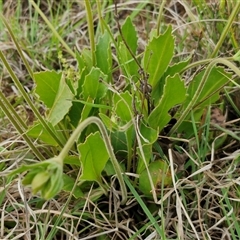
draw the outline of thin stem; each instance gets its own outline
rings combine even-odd
[[[32,142],[31,140],[26,134],[22,128],[25,126],[21,126],[21,121],[19,121],[18,117],[15,116],[17,115],[13,110],[14,116],[10,113],[9,109],[12,109],[7,107],[9,107],[8,104],[6,108],[5,103],[5,102],[0,101],[0,106],[5,114],[9,119],[10,121],[16,129],[20,135],[21,135],[32,151],[39,160],[44,160],[44,158],[43,156],[35,146]]]
[[[191,102],[188,105],[181,115],[176,124],[173,126],[168,135],[170,136],[177,130],[180,125],[184,120],[190,112],[197,101],[201,93],[206,82],[213,67],[218,63],[225,65],[231,69],[239,76],[240,76],[240,71],[234,64],[223,58],[217,58],[219,59],[214,59],[208,66],[203,76],[202,80],[199,85],[196,91],[196,93],[193,97]]]
[[[101,1],[97,0],[96,1],[97,5],[97,9],[100,23],[101,33],[104,34],[104,27],[102,15],[101,10]]]
[[[20,47],[11,29],[11,28],[4,17],[1,15],[0,14],[2,21],[3,19],[4,24],[8,30],[9,33],[13,41],[14,42],[18,52],[21,57],[22,61],[23,59],[24,65],[27,69],[28,72],[32,79],[33,79],[33,72],[28,62],[24,56],[23,52]]]
[[[208,58],[210,59],[206,59],[194,62],[188,65],[183,69],[182,69],[180,73],[182,73],[192,68],[202,65],[207,64],[215,59],[213,58]],[[224,59],[231,61],[229,60],[234,60],[233,57],[228,57]]]
[[[5,105],[9,112],[13,112],[11,113],[13,114],[15,119],[19,122],[23,130],[26,130],[27,129],[27,125],[25,123],[16,112],[12,105],[13,104],[10,104],[2,92],[1,90],[0,93],[0,98],[4,105]],[[1,105],[2,107],[2,104]]]
[[[97,125],[101,133],[103,139],[106,146],[106,148],[111,160],[121,188],[122,194],[122,202],[120,203],[124,204],[126,202],[127,198],[127,192],[125,184],[123,178],[121,169],[119,164],[114,154],[111,143],[104,125],[103,124],[99,118],[92,116],[80,123],[71,136],[63,148],[59,155],[59,159],[60,157],[63,165],[64,160],[75,141],[76,141],[83,130],[89,125],[93,123]]]
[[[210,56],[210,58],[212,58],[216,57],[217,54],[224,41],[224,40],[229,32],[230,32],[230,29],[235,18],[237,14],[239,14],[240,5],[240,1],[236,1],[236,5],[231,14],[228,20],[227,24],[224,29],[218,42],[213,52]]]
[[[85,5],[87,13],[87,17],[88,29],[90,41],[92,57],[93,66],[95,66],[96,62],[95,49],[95,45],[94,32],[93,19],[91,5],[89,0],[85,0]]]
[[[159,12],[157,20],[157,28],[156,26],[157,30],[157,37],[160,33],[160,27],[163,14],[163,9],[166,2],[166,0],[163,0],[160,6]]]

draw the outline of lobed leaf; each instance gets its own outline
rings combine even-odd
[[[58,73],[55,71],[43,71],[45,72],[40,72],[34,73],[34,79],[36,83],[36,86],[35,91],[38,95],[41,101],[49,108],[51,108],[53,105],[58,92],[59,87],[62,75],[62,72]]]
[[[138,42],[137,32],[134,26],[130,17],[128,16],[122,26],[122,33],[125,40],[132,52],[135,54],[137,49],[137,40]]]
[[[74,97],[74,95],[65,81],[64,77],[62,77],[60,83],[59,88],[55,97],[54,102],[48,114],[48,119],[52,124],[54,126],[61,121],[68,112],[72,105],[72,101],[71,101]]]
[[[137,37],[137,33],[135,28],[129,16],[127,18],[122,27],[122,33],[125,40],[128,46],[134,55],[136,54],[137,48],[137,42],[138,38]],[[138,68],[139,68],[137,64],[130,53],[124,42],[120,42],[119,47],[119,48],[121,55],[121,60],[125,67],[125,69],[130,76],[134,76],[134,75],[138,74]]]
[[[85,80],[83,86],[83,95],[85,100],[89,99],[87,98],[98,99],[103,98],[107,91],[107,86],[101,82],[100,81],[100,80],[105,81],[105,80],[107,77],[107,76],[103,74],[99,68],[92,67],[92,68],[89,74],[87,76],[86,74]]]
[[[164,34],[160,35],[157,37],[153,37],[146,47],[144,54],[143,60],[143,64],[145,72],[149,73],[149,76],[148,83],[152,86],[153,90],[160,79],[166,70],[173,56],[174,50],[174,38],[172,34],[172,28],[169,26],[165,32]]]
[[[111,47],[110,42],[111,44],[111,39],[109,34],[106,30],[103,35],[100,37],[98,42],[96,46],[96,57],[97,67],[99,67],[104,74],[108,75],[111,70],[112,64],[112,56]]]
[[[176,75],[172,77],[168,77],[164,86],[163,94],[161,99],[157,105],[150,114],[148,118],[148,122],[150,127],[156,129],[158,129],[158,131],[161,131],[169,121],[170,121],[171,117],[169,114],[169,110],[177,104],[178,104],[182,103],[185,99],[186,95],[186,89],[183,81],[177,73]]]

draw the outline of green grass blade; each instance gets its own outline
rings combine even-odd
[[[126,175],[123,175],[124,180],[127,185],[134,196],[139,204],[142,208],[148,218],[153,226],[154,226],[158,234],[163,238],[164,238],[164,233],[158,224],[156,220],[151,213],[139,195],[131,183]]]
[[[29,0],[32,5],[33,5],[36,10],[46,23],[56,37],[62,44],[67,51],[71,56],[75,58],[75,54],[67,44],[56,30],[49,20],[47,18],[45,15],[38,6],[33,0]]]

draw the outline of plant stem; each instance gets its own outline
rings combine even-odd
[[[210,58],[212,58],[216,57],[217,54],[219,50],[222,45],[225,38],[228,33],[231,32],[230,29],[233,22],[237,14],[239,14],[240,5],[240,1],[236,1],[236,5],[231,14],[229,17],[227,24],[224,29],[218,42],[213,52],[210,56]]]
[[[215,59],[213,58],[208,58],[210,59],[205,59],[198,61],[192,63],[187,66],[183,69],[182,69],[180,73],[182,74],[184,72],[192,68],[197,67],[201,65],[207,64]],[[226,60],[233,60],[233,57],[228,57],[226,58],[224,59]]]
[[[3,102],[2,96],[1,97],[0,106],[5,114],[9,119],[10,121],[17,130],[19,134],[20,134],[31,149],[32,151],[39,160],[44,160],[44,156],[41,153],[35,146],[32,142],[30,138],[26,135],[25,130],[23,130],[22,120],[19,117],[15,111],[12,111],[12,115],[11,113],[12,107],[9,107],[10,104],[8,102],[7,107],[5,102]],[[3,94],[1,92],[0,96],[1,95]]]
[[[104,34],[104,27],[102,15],[101,10],[101,1],[100,0],[96,0],[98,15],[100,23],[101,34]]]
[[[208,66],[203,76],[202,80],[199,85],[196,91],[196,93],[192,99],[192,100],[188,105],[181,115],[176,124],[173,126],[168,135],[171,136],[178,128],[190,112],[197,101],[201,93],[206,82],[213,67],[218,63],[225,65],[231,69],[239,76],[240,76],[240,71],[234,64],[223,58],[217,58],[219,59],[214,59]]]
[[[122,199],[121,203],[123,204],[126,202],[127,198],[127,192],[125,184],[123,178],[120,165],[119,164],[114,154],[111,143],[109,138],[105,127],[100,119],[96,117],[92,116],[82,121],[78,126],[72,134],[60,153],[59,156],[63,165],[64,160],[75,141],[76,141],[83,130],[89,125],[93,123],[97,125],[100,131],[108,153],[110,157],[112,163],[120,185],[122,193]]]
[[[92,58],[93,66],[95,66],[96,62],[95,49],[95,45],[94,32],[93,19],[91,5],[89,0],[85,0],[85,5],[87,13],[88,30],[89,34],[91,48]]]
[[[11,29],[11,28],[8,23],[4,17],[5,16],[0,15],[2,20],[8,31],[13,41],[20,56],[24,63],[24,65],[27,69],[28,72],[32,79],[33,79],[33,72],[28,62],[24,56],[23,52],[20,47]]]
[[[160,6],[159,12],[157,20],[157,28],[156,26],[157,30],[157,36],[159,36],[160,32],[160,26],[163,14],[164,4],[165,6],[166,0],[162,0],[162,2]]]

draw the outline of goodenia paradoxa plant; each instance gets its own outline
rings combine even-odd
[[[72,101],[71,101],[74,97],[74,95],[66,81],[65,77],[63,72],[49,71],[42,72],[38,72],[33,74],[36,85],[35,92],[38,96],[40,100],[44,103],[49,110],[47,111],[47,115],[44,126],[39,120],[26,132],[28,136],[42,140],[45,143],[55,146],[59,145],[55,139],[51,133],[50,135],[49,128],[61,142],[64,143],[66,142],[66,138],[63,133],[59,128],[58,123],[60,123],[68,113],[72,105]],[[45,125],[49,127],[46,129]]]
[[[181,113],[176,124],[172,128],[169,133],[169,135],[172,135],[190,115],[191,111],[193,111],[197,104],[199,107],[199,104],[205,104],[207,99],[209,105],[212,101],[211,98],[216,101],[216,96],[217,98],[219,92],[227,83],[231,82],[230,75],[225,72],[220,68],[214,66],[217,64],[222,64],[226,66],[236,73],[240,77],[240,71],[234,64],[227,60],[223,58],[218,58],[211,61],[211,62],[204,71],[197,85],[188,88],[190,96],[188,102],[186,99],[186,104]],[[195,85],[194,81],[192,84]]]
[[[125,203],[127,198],[127,192],[125,184],[122,175],[120,166],[114,154],[109,137],[108,138],[107,132],[103,124],[99,118],[92,116],[80,123],[71,136],[67,142],[58,156],[39,163],[34,164],[29,166],[22,166],[17,169],[10,174],[12,176],[22,172],[29,171],[23,181],[24,184],[31,185],[34,193],[40,191],[43,198],[48,199],[53,197],[62,189],[63,185],[63,170],[64,160],[75,141],[76,141],[83,130],[89,125],[93,123],[97,125],[101,133],[104,142],[106,147],[106,150],[111,161],[119,182],[122,194],[122,203]],[[101,167],[99,164],[97,171],[97,176],[95,177],[101,185],[100,179],[100,172],[104,169],[104,164],[101,163]],[[88,145],[87,148],[78,147],[86,152],[85,157],[89,152],[89,148],[92,144],[92,138],[90,145],[88,141]],[[105,162],[107,157],[105,152]],[[88,166],[85,163],[84,167]],[[94,136],[98,137],[98,134]],[[101,186],[104,188],[102,184]],[[96,164],[96,162],[93,163]]]
[[[81,87],[81,95],[83,98],[82,102],[76,99],[75,91],[78,86],[72,81],[66,81],[65,72],[47,71],[34,73],[34,80],[36,84],[35,91],[41,101],[47,106],[48,110],[46,113],[47,116],[45,122],[52,131],[65,143],[66,139],[58,124],[68,115],[72,124],[76,127],[79,122],[84,120],[89,117],[93,107],[100,108],[100,105],[93,105],[98,103],[106,94],[108,87],[98,80],[100,79],[105,82],[107,77],[99,68],[91,67],[88,74],[85,74],[83,83]],[[49,133],[41,123],[36,122],[28,132],[28,135],[32,137],[41,139],[45,143],[50,144],[54,146],[58,145],[54,138]]]

